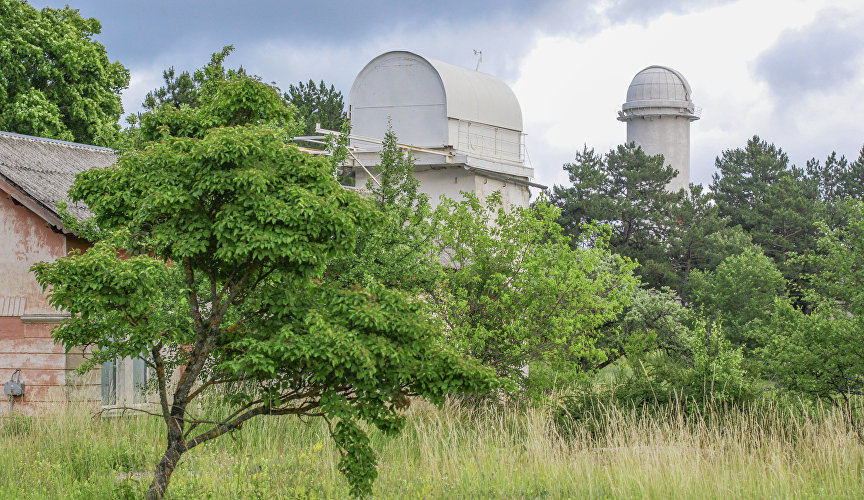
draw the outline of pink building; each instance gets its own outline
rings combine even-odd
[[[64,227],[57,213],[56,202],[69,201],[66,194],[76,175],[87,169],[111,165],[115,160],[115,153],[109,149],[4,132],[0,132],[0,383],[6,382],[16,368],[21,370],[21,380],[26,384],[24,396],[15,398],[15,412],[29,413],[46,404],[82,399],[107,405],[118,404],[117,395],[130,390],[146,376],[146,370],[131,361],[104,364],[100,373],[94,372],[80,377],[74,370],[82,361],[81,350],[66,352],[65,346],[54,343],[50,333],[53,327],[67,315],[51,307],[29,268],[36,262],[55,260],[76,248],[85,249],[90,245]],[[69,203],[69,212],[81,219],[87,218],[90,212],[85,205]],[[8,412],[9,404],[4,404],[0,414]]]

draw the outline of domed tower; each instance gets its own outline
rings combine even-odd
[[[691,99],[691,87],[682,74],[671,68],[656,65],[647,67],[635,75],[627,91],[627,99],[618,115],[618,120],[627,123],[627,142],[634,142],[650,155],[663,154],[666,163],[677,170],[678,174],[666,187],[671,191],[676,191],[682,188],[688,189],[690,180],[690,122],[699,120],[699,113]]]

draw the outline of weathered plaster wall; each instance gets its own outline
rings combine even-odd
[[[64,236],[53,231],[44,220],[13,200],[6,192],[0,192],[0,269],[2,269],[2,280],[0,280],[0,296],[13,297],[24,297],[26,301],[24,315],[55,313],[29,269],[34,263],[54,260],[66,254],[66,242]]]
[[[66,401],[70,398],[94,399],[99,396],[98,373],[81,377],[75,375],[74,370],[81,362],[81,353],[66,353],[64,347],[55,343],[51,337],[51,331],[56,323],[33,322],[26,319],[35,315],[55,315],[59,313],[48,303],[45,295],[29,269],[36,262],[54,260],[66,254],[71,247],[86,248],[87,243],[73,236],[69,243],[66,236],[53,230],[44,220],[13,200],[6,192],[0,192],[0,275],[0,298],[22,297],[26,300],[23,312],[24,320],[19,316],[0,316],[0,383],[4,383],[16,368],[22,370],[21,379],[26,385],[24,398],[16,398],[16,410],[26,412],[46,403]],[[8,411],[8,405],[1,405],[4,413]]]

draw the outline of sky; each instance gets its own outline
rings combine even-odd
[[[162,71],[169,66],[191,70],[205,65],[211,54],[230,44],[236,49],[226,62],[285,88],[298,81],[325,80],[347,95],[355,76],[372,58],[390,50],[405,50],[473,69],[478,62],[474,50],[482,51],[481,71],[495,75],[512,87],[522,107],[527,153],[537,181],[547,185],[568,183],[562,166],[586,145],[603,154],[626,140],[626,125],[615,120],[631,80],[640,69],[655,64],[673,67],[689,80],[695,105],[702,108],[701,119],[691,124],[691,182],[710,184],[715,158],[725,150],[743,147],[754,134],[784,149],[793,163],[802,166],[811,158],[823,159],[833,150],[854,160],[864,144],[864,3],[860,0],[580,0],[439,0],[435,2],[387,0],[332,2],[193,0],[66,0],[83,15],[101,20],[102,33],[95,38],[107,47],[108,56],[130,68],[131,84],[122,96],[126,112],[140,111],[145,93],[162,84]],[[34,7],[63,7],[62,3],[32,0]]]

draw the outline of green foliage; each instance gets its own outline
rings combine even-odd
[[[540,200],[530,209],[514,207],[507,211],[501,205],[500,194],[491,195],[483,204],[474,194],[463,193],[467,198],[460,202],[443,198],[436,210],[437,229],[436,254],[450,268],[437,286],[429,291],[429,302],[435,316],[444,321],[450,342],[464,352],[495,368],[500,376],[520,383],[524,377],[523,368],[534,361],[547,363],[564,376],[591,366],[606,355],[596,345],[599,327],[616,317],[628,303],[636,285],[632,272],[634,265],[627,259],[611,254],[608,249],[608,228],[585,225],[581,243],[572,248],[570,239],[556,222],[560,211]]]
[[[777,300],[771,320],[761,331],[766,345],[760,354],[766,365],[766,372],[784,387],[817,397],[832,399],[841,398],[847,404],[856,396],[864,395],[864,350],[862,340],[864,329],[864,202],[849,199],[848,204],[848,222],[845,227],[832,230],[823,225],[824,234],[819,240],[820,253],[807,258],[816,262],[820,272],[808,277],[808,287],[805,297],[816,307],[809,315],[785,301]]]
[[[639,413],[662,414],[674,409],[690,414],[698,414],[728,405],[742,405],[752,402],[755,397],[752,381],[743,367],[743,351],[733,346],[716,325],[709,327],[702,321],[696,321],[693,327],[677,330],[674,345],[658,345],[651,351],[629,353],[615,368],[613,377],[579,388],[559,402],[559,422],[581,423],[590,422],[594,431],[604,431],[604,423],[597,413],[604,413],[603,406],[609,406],[633,409]]]
[[[788,301],[777,299],[770,322],[761,328],[760,332],[764,339],[765,346],[760,351],[760,359],[764,362],[764,373],[783,388],[826,400],[841,398],[848,404],[854,396],[864,395],[864,352],[861,341],[861,333],[864,327],[860,318],[850,317],[843,311],[821,308],[808,315],[792,306]]]
[[[370,198],[382,216],[376,223],[361,230],[354,253],[350,256],[332,261],[327,274],[347,285],[356,284],[363,286],[376,282],[414,293],[433,288],[441,269],[433,254],[433,242],[436,232],[431,216],[431,206],[427,195],[419,191],[419,181],[413,176],[414,166],[413,157],[399,148],[393,131],[388,129],[383,142],[379,165],[375,168],[380,185],[370,179],[365,188],[370,194]]]
[[[203,80],[197,107],[161,105],[141,117],[138,140],[142,146],[121,156],[116,165],[79,174],[69,196],[88,205],[102,237],[89,251],[33,266],[38,280],[49,292],[50,303],[73,315],[53,335],[68,348],[90,346],[95,361],[140,352],[155,372],[161,408],[167,431],[167,445],[147,496],[160,498],[183,453],[240,427],[258,415],[322,416],[332,423],[332,437],[345,454],[340,464],[357,496],[369,493],[376,474],[375,457],[360,421],[368,422],[388,434],[399,431],[407,395],[418,394],[440,403],[446,393],[488,391],[496,384],[493,373],[443,347],[439,326],[416,298],[374,282],[365,287],[326,279],[323,272],[331,261],[351,255],[360,234],[379,219],[372,204],[337,183],[334,166],[326,157],[306,155],[289,144],[299,129],[293,111],[276,89],[238,73]],[[225,402],[216,415],[201,418],[190,404],[202,395],[216,390]],[[167,387],[174,367],[184,367],[175,386]]]
[[[717,259],[718,250],[715,246],[715,241],[718,236],[727,232],[727,222],[720,218],[718,209],[711,193],[705,191],[701,185],[692,185],[690,190],[677,202],[670,206],[669,230],[660,241],[665,244],[655,260],[650,263],[659,282],[676,290],[680,296],[686,297],[687,283],[693,270],[717,267],[711,263]]]
[[[146,94],[143,106],[147,111],[155,111],[159,106],[168,105],[178,108],[183,106],[198,107],[201,103],[200,95],[208,80],[224,80],[229,78],[246,74],[242,68],[226,70],[223,65],[225,58],[229,56],[234,49],[232,45],[223,47],[220,52],[212,54],[210,62],[205,66],[193,72],[183,71],[177,75],[173,66],[162,72],[165,85],[151,91]]]
[[[787,279],[800,284],[799,277],[803,270],[789,262],[792,253],[805,254],[815,250],[816,224],[821,217],[818,186],[802,170],[790,165],[786,154],[780,149],[755,136],[748,141],[745,148],[724,151],[716,161],[717,172],[713,176],[712,189],[721,215],[732,225],[740,225],[777,265]]]
[[[332,85],[328,88],[324,82],[320,81],[317,87],[314,81],[310,79],[308,83],[299,82],[296,86],[290,85],[289,90],[285,95],[286,100],[296,107],[298,111],[298,117],[303,123],[303,135],[310,135],[315,133],[316,124],[320,124],[322,128],[330,130],[341,130],[343,123],[347,118],[342,93]]]
[[[117,139],[119,128],[117,122],[122,112],[120,93],[129,84],[129,71],[118,62],[109,62],[104,46],[92,39],[101,32],[101,25],[95,18],[82,18],[77,10],[67,7],[63,9],[46,8],[38,11],[23,0],[0,0],[0,105],[0,130],[110,147]]]
[[[681,353],[685,348],[685,338],[690,330],[687,324],[690,314],[669,288],[659,289],[652,289],[640,287],[635,290],[632,301],[620,316],[603,327],[603,332],[598,345],[602,347],[606,354],[606,360],[592,368],[599,371],[625,356],[632,360],[659,349],[668,353]]]
[[[586,147],[576,155],[575,161],[564,165],[571,182],[570,186],[554,186],[549,201],[562,210],[559,222],[569,234],[576,236],[582,234],[582,224],[598,222],[611,225],[610,248],[615,252],[637,261],[641,267],[639,272],[644,281],[652,285],[670,284],[667,277],[674,272],[666,254],[666,243],[674,223],[672,209],[685,196],[683,192],[673,193],[666,191],[666,185],[677,174],[673,168],[665,165],[662,155],[648,157],[640,147],[632,143],[619,146],[602,157]]]
[[[784,296],[786,285],[785,280],[772,261],[757,248],[750,248],[739,254],[731,256],[722,261],[715,271],[693,271],[690,282],[692,303],[707,317],[716,322],[722,322],[731,340],[738,346],[744,345],[751,348],[756,345],[756,341],[750,333],[753,321],[763,321],[767,319],[775,299]]]

